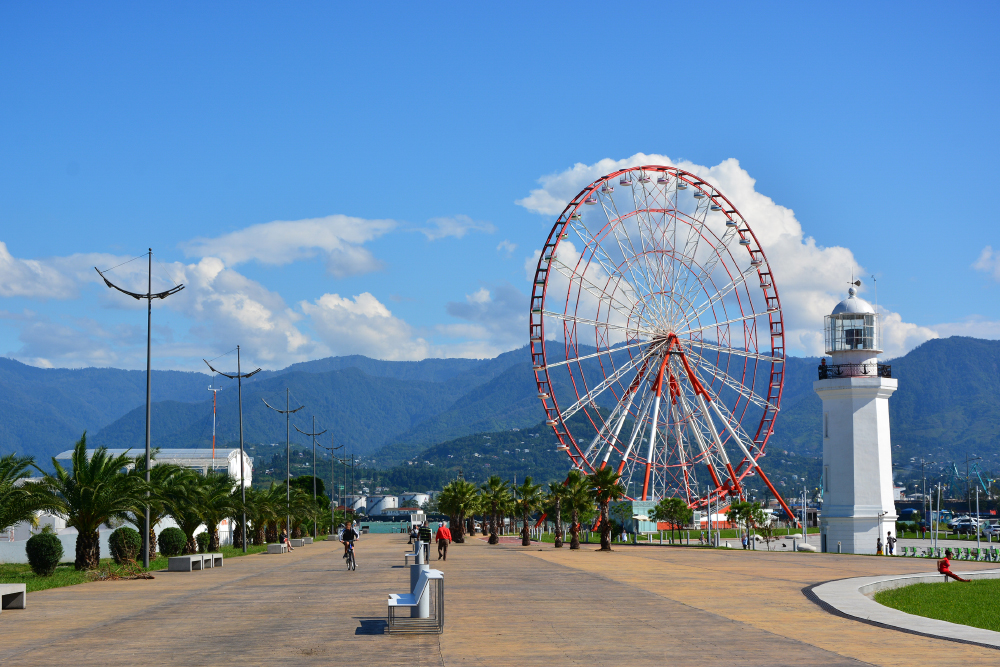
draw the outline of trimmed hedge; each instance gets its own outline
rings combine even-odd
[[[109,546],[112,558],[116,564],[121,565],[128,563],[134,563],[142,548],[142,539],[137,530],[127,526],[122,526],[112,532],[109,538]]]
[[[162,555],[168,557],[179,556],[182,552],[187,539],[183,531],[176,527],[170,527],[163,530],[158,537],[159,550]]]
[[[195,535],[199,553],[207,553],[210,541],[210,534],[206,531]]]
[[[26,554],[32,571],[39,576],[51,576],[61,560],[63,555],[63,546],[58,537],[52,533],[42,533],[33,536],[26,541]]]

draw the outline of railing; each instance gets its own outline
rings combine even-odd
[[[818,379],[822,380],[845,377],[876,377],[891,378],[891,365],[887,364],[872,364],[820,364],[818,367]]]

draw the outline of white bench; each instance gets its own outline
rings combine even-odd
[[[26,584],[22,583],[15,583],[13,584],[0,584],[0,612],[4,609],[26,609]]]
[[[194,554],[168,558],[168,566],[167,570],[171,572],[188,572],[198,570],[203,570],[204,566],[204,558],[202,554]]]
[[[302,547],[305,543],[303,539],[292,539],[290,540],[292,548]]]
[[[422,570],[412,593],[399,595],[393,594],[388,595],[388,632],[419,633],[442,633],[444,625],[444,601],[443,572],[435,569]],[[429,588],[432,581],[436,582],[436,595],[430,599],[432,609],[429,618],[398,617],[396,613],[399,609],[416,607],[423,595],[430,595]]]
[[[223,567],[224,558],[222,553],[207,553],[203,555],[203,568],[212,568]]]
[[[273,544],[267,544],[267,554],[280,554],[287,553],[287,545],[280,543]]]
[[[421,549],[421,545],[419,541],[414,541],[414,550],[411,554],[410,552],[404,553],[404,565],[408,565],[408,558],[413,557],[416,563],[417,558],[419,555]]]
[[[311,537],[304,537],[303,539],[303,543],[307,545],[309,544],[313,544],[314,542],[313,538]]]

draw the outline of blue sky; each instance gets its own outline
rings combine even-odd
[[[269,368],[337,353],[412,360],[428,356],[490,356],[526,343],[527,266],[557,216],[530,193],[568,199],[603,168],[642,155],[715,174],[722,191],[743,193],[754,229],[773,242],[775,277],[790,327],[790,352],[817,353],[816,333],[853,272],[877,277],[892,356],[936,335],[1000,336],[1000,235],[990,203],[998,198],[998,8],[996,4],[801,4],[632,5],[535,3],[498,7],[298,4],[293,7],[258,4],[6,4],[0,11],[0,354],[42,366],[144,366],[145,322],[141,308],[97,283],[91,266],[109,267],[153,247],[162,277],[186,281],[189,289],[154,308],[156,367],[191,368],[241,342],[251,360]],[[140,261],[114,272],[138,289]]]

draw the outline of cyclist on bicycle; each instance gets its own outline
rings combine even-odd
[[[344,553],[343,557],[347,558],[348,554],[348,550],[353,542],[358,539],[359,535],[357,531],[350,525],[348,525],[341,535],[341,541],[344,545]]]

